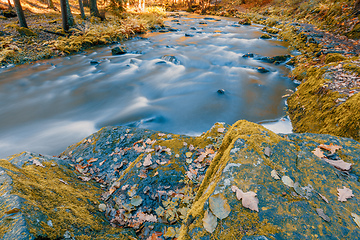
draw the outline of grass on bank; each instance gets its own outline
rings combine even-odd
[[[20,64],[37,60],[50,58],[54,56],[63,56],[97,46],[107,45],[125,40],[139,33],[144,33],[147,29],[156,28],[163,25],[162,17],[166,15],[164,9],[157,7],[150,7],[141,12],[133,9],[123,12],[107,10],[106,15],[106,20],[102,21],[97,18],[91,17],[87,14],[88,18],[84,20],[77,13],[76,9],[72,10],[74,14],[76,25],[71,28],[68,35],[62,29],[61,13],[53,10],[34,9],[26,10],[25,16],[28,23],[29,29],[19,28],[17,18],[12,18],[0,19],[0,66],[11,64]]]

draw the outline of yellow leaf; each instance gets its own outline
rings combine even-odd
[[[172,227],[168,227],[166,233],[162,236],[171,238],[175,237],[176,233],[175,229]]]

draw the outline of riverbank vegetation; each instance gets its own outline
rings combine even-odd
[[[16,64],[20,64],[37,60],[49,58],[55,56],[63,56],[90,48],[96,46],[118,43],[146,30],[152,28],[158,28],[163,25],[162,18],[164,15],[164,10],[160,7],[150,7],[142,9],[136,6],[126,8],[115,6],[110,2],[99,5],[99,10],[101,17],[91,16],[90,9],[85,6],[85,19],[82,15],[77,2],[70,1],[70,7],[73,14],[74,24],[68,31],[64,31],[60,7],[60,1],[53,0],[51,9],[46,3],[38,1],[22,1],[27,27],[22,27],[14,10],[10,8],[11,2],[7,3],[1,2],[0,6],[1,10],[0,21],[0,65]]]

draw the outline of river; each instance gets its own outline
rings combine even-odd
[[[0,69],[0,158],[23,151],[38,152],[44,154],[57,155],[70,145],[107,125],[127,125],[174,133],[196,135],[208,130],[216,122],[233,123],[240,119],[258,122],[266,120],[280,120],[263,125],[277,132],[291,132],[291,123],[283,118],[285,101],[282,97],[288,89],[293,89],[297,86],[287,77],[290,71],[284,64],[276,65],[253,58],[243,58],[244,53],[253,53],[259,56],[273,56],[290,54],[284,43],[275,39],[260,39],[262,26],[258,25],[246,26],[238,25],[235,18],[211,17],[183,13],[179,16],[171,17],[165,22],[173,31],[165,32],[151,32],[121,43],[128,48],[128,54],[111,56],[111,48],[116,46],[98,48],[67,57],[39,61],[33,64]],[[263,67],[271,71],[265,73],[257,72],[257,67]]]

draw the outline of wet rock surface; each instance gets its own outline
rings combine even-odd
[[[356,220],[360,213],[358,209],[360,189],[358,181],[359,169],[360,144],[352,139],[316,134],[276,134],[254,123],[239,121],[233,125],[216,124],[207,132],[198,137],[179,135],[143,129],[124,127],[106,127],[65,150],[58,158],[25,152],[0,161],[0,178],[2,195],[0,234],[3,239],[33,239],[40,236],[52,239],[58,238],[127,239],[229,239],[334,239],[343,238],[356,239],[360,232]],[[340,161],[351,167],[344,170]]]

